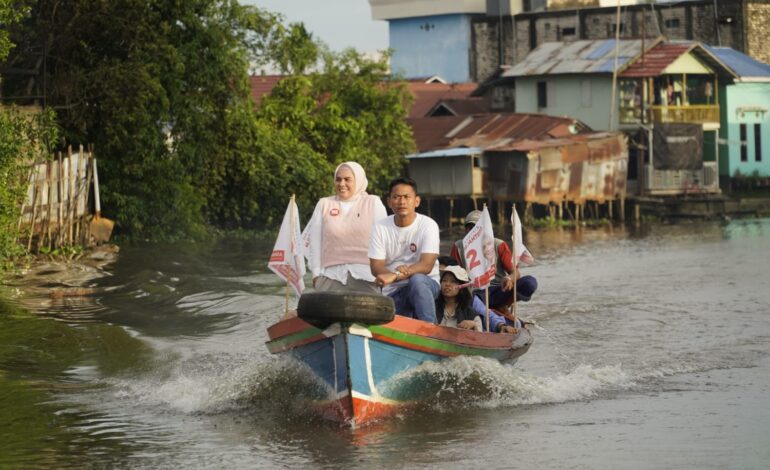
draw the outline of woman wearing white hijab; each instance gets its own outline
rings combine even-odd
[[[363,167],[355,162],[345,162],[335,169],[335,195],[320,199],[303,234],[306,246],[305,253],[313,279],[313,285],[316,290],[347,290],[379,293],[379,289],[374,283],[374,278],[371,273],[368,256],[368,247],[372,226],[374,222],[388,215],[380,198],[365,193],[368,183]]]

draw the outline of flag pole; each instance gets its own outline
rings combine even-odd
[[[517,281],[518,265],[519,261],[517,255],[517,246],[512,246],[513,250],[512,256],[513,258],[513,296],[512,313],[514,326],[517,315],[516,307],[517,303]],[[516,207],[514,202],[511,209],[515,212]],[[513,241],[514,245],[516,244],[516,238],[514,233]],[[512,226],[512,230],[516,231],[516,228]]]
[[[290,224],[291,222],[290,237],[292,244],[295,237],[295,231],[296,229],[294,225],[295,217],[294,211],[295,203],[295,194],[292,194],[290,201]],[[286,279],[285,296],[285,305],[284,316],[288,315],[289,305],[290,285],[289,279],[288,275]]]
[[[486,318],[486,328],[487,332],[490,332],[490,319],[489,296],[489,288],[488,284],[485,290],[485,296]],[[486,202],[483,206],[483,210],[487,210],[487,207]]]

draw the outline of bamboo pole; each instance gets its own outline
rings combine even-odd
[[[32,202],[33,210],[32,217],[28,239],[27,248],[27,252],[31,252],[33,234],[36,220],[37,216],[37,198],[39,192],[37,188],[37,168],[35,164],[35,175],[33,183],[33,198]]]
[[[69,202],[71,194],[70,176],[71,166],[71,160],[67,157],[63,155],[62,160],[63,165],[62,174],[63,180],[62,184],[63,188],[62,200],[63,210],[63,232],[61,246],[68,244],[69,240],[69,227],[70,223]]]
[[[72,203],[75,192],[75,181],[73,178],[73,168],[72,149],[70,145],[68,148],[68,176],[67,174],[69,188],[68,193],[67,205],[68,221],[67,240],[68,246],[72,246],[73,242],[74,209]]]
[[[79,244],[81,239],[82,219],[83,213],[81,209],[84,205],[81,201],[83,197],[85,188],[86,172],[87,169],[85,165],[86,161],[82,145],[79,145],[78,160],[76,176],[76,196],[74,201],[75,223],[75,239],[77,244]]]
[[[63,206],[64,197],[63,196],[63,161],[61,152],[57,152],[58,168],[57,194],[58,200],[58,205],[57,209],[58,215],[58,228],[57,243],[60,247],[62,245],[64,233],[63,228],[64,223]]]
[[[88,197],[90,193],[90,189],[94,175],[93,169],[93,165],[90,164],[90,161],[93,157],[89,151],[89,164],[86,165],[86,182],[84,187],[85,195],[85,202],[84,213],[82,217],[85,221],[90,207]],[[90,224],[84,224],[82,239],[82,244],[85,246],[91,246],[90,240],[91,236],[90,229]]]
[[[53,184],[52,179],[53,165],[51,161],[46,161],[46,176],[47,200],[46,222],[45,223],[46,228],[45,232],[49,248],[53,248],[51,229],[53,199]]]
[[[26,194],[24,198],[23,198],[19,213],[20,215],[17,225],[17,238],[20,242],[21,232],[21,227],[23,222],[24,216],[24,212],[27,199]],[[33,164],[29,173],[27,180],[27,192],[31,186],[33,189],[33,193],[32,195],[34,199],[34,186],[33,188],[34,179],[35,165]]]

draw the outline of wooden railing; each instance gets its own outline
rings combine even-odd
[[[719,123],[720,119],[718,105],[695,105],[673,106],[660,106],[654,105],[649,108],[646,122],[669,123]],[[643,110],[638,107],[621,107],[619,113],[620,123],[629,124],[641,122],[642,114]]]

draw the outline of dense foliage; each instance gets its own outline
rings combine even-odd
[[[296,193],[305,217],[311,210],[318,197],[332,193],[332,170],[338,163],[352,158],[362,163],[370,175],[370,192],[382,192],[388,179],[401,173],[404,155],[414,146],[404,118],[407,93],[400,83],[384,81],[387,63],[367,60],[353,51],[333,54],[317,43],[301,24],[284,25],[278,16],[233,0],[112,0],[106,3],[83,0],[29,1],[30,17],[12,30],[11,40],[17,44],[5,64],[12,69],[36,69],[38,78],[35,86],[56,111],[67,143],[93,143],[100,165],[103,212],[116,220],[119,231],[140,238],[196,237],[209,227],[248,229],[272,225],[282,216],[290,193]],[[248,74],[251,67],[271,62],[286,76],[258,110],[254,107]],[[29,76],[7,76],[3,82],[3,96],[24,96],[30,88]]]
[[[28,182],[28,165],[34,158],[45,155],[51,144],[56,142],[56,129],[52,121],[53,115],[48,112],[37,115],[28,115],[13,107],[0,107],[0,264],[0,269],[4,268],[6,260],[20,253],[21,247],[17,244],[18,232],[18,221],[20,216],[22,203]],[[10,25],[20,20],[23,16],[25,9],[14,6],[10,0],[0,0],[0,25]],[[14,46],[9,37],[7,28],[2,28],[0,32],[0,62],[7,56]]]

